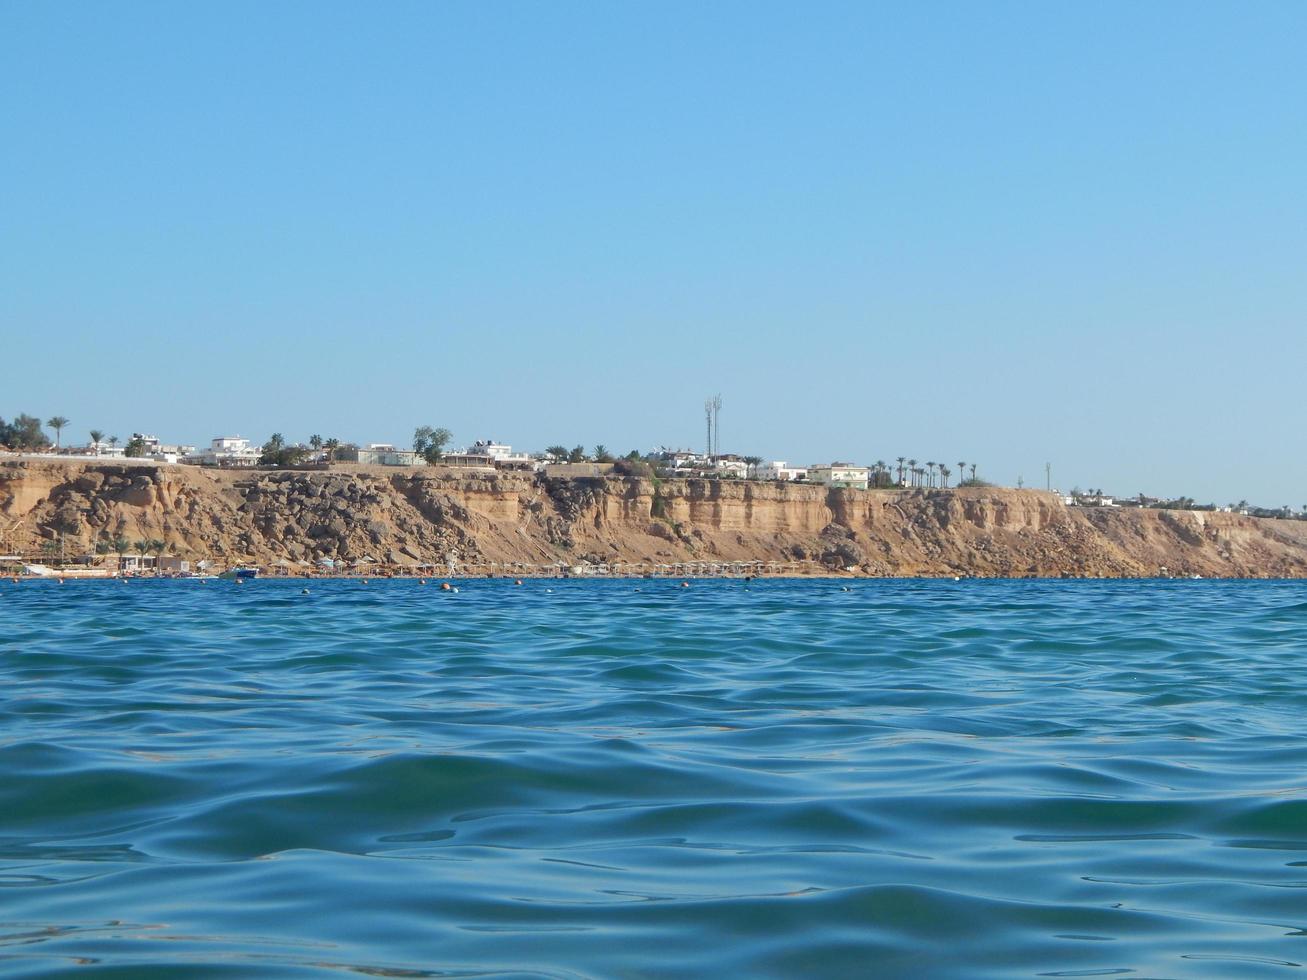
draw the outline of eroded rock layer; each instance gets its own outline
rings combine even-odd
[[[0,463],[0,547],[35,554],[45,542],[62,540],[65,553],[90,552],[108,539],[161,540],[172,554],[225,561],[312,563],[321,558],[382,561],[400,565],[445,561],[512,563],[802,562],[804,568],[869,575],[1088,576],[1190,575],[1242,577],[1298,577],[1307,574],[1307,523],[1206,512],[1072,508],[1045,491],[1004,489],[877,491],[826,490],[819,486],[735,481],[657,481],[630,478],[548,479],[529,474],[355,467],[316,471],[222,471],[143,464],[11,460]]]

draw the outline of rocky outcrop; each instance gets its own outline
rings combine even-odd
[[[1307,576],[1307,523],[1204,512],[1068,508],[1054,495],[1038,491],[998,489],[883,491],[828,490],[812,485],[725,481],[657,481],[633,478],[546,479],[528,474],[348,467],[316,471],[219,471],[145,464],[11,460],[0,462],[0,528],[13,548],[35,553],[43,542],[63,538],[66,550],[91,551],[104,540],[163,540],[172,553],[226,561],[305,563],[321,558],[382,561],[400,565],[445,561],[546,564],[560,562],[799,561],[807,570],[872,575],[1129,576],[1152,575]]]

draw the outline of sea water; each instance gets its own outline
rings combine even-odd
[[[119,977],[664,977],[984,977],[1085,976],[1248,977],[1301,975],[1307,959],[1307,585],[1269,582],[793,581],[462,581],[458,589],[378,581],[0,583],[0,976]]]

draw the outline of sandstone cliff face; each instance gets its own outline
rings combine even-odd
[[[1055,496],[1034,490],[980,489],[859,492],[796,484],[622,479],[546,479],[524,474],[358,468],[325,471],[213,471],[187,467],[22,460],[0,462],[0,531],[13,547],[35,552],[42,542],[62,536],[69,551],[91,551],[102,538],[163,539],[172,553],[226,561],[306,563],[324,557],[409,564],[445,561],[546,564],[560,562],[802,561],[807,567],[872,575],[1134,575],[1299,576],[1307,575],[1307,523],[1208,513],[1066,508]]]

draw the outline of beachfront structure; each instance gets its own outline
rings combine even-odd
[[[535,468],[536,462],[531,455],[524,453],[513,453],[511,445],[498,443],[492,440],[485,440],[475,442],[470,449],[466,450],[465,455],[472,456],[484,456],[489,457],[493,465],[500,468]]]
[[[732,454],[726,454],[714,458],[711,463],[711,468],[719,477],[745,479],[749,477],[750,465],[742,457]]]
[[[866,467],[836,462],[836,463],[816,465],[807,468],[807,477],[809,481],[835,488],[867,489],[869,485],[870,469]]]
[[[494,458],[481,452],[463,451],[456,451],[442,454],[439,460],[440,465],[468,468],[494,468],[496,464]]]
[[[251,445],[249,440],[238,436],[222,436],[212,439],[209,447],[199,451],[192,451],[181,458],[181,462],[195,465],[229,467],[243,467],[257,465],[262,452],[260,447]]]
[[[426,460],[418,453],[411,450],[401,450],[391,444],[383,443],[371,443],[364,447],[355,447],[336,449],[335,456],[337,461],[374,465],[413,467],[423,465]]]
[[[661,474],[684,477],[694,475],[693,471],[703,471],[711,468],[712,460],[708,455],[686,450],[672,450],[662,449],[649,460]]]
[[[1064,503],[1069,506],[1107,507],[1118,507],[1114,497],[1100,493],[1083,493],[1072,491],[1072,493],[1063,497]]]
[[[187,445],[173,444],[163,444],[156,436],[142,433],[132,433],[131,441],[141,443],[142,447],[141,457],[162,463],[175,464],[196,452],[196,447]]]
[[[94,441],[89,442],[84,449],[74,452],[74,455],[81,455],[104,458],[117,459],[124,458],[126,448],[122,445],[112,445],[104,439],[98,442]]]
[[[785,461],[775,460],[762,462],[753,467],[751,475],[755,479],[762,480],[785,481],[803,480],[807,478],[808,471],[807,467],[791,466]]]

